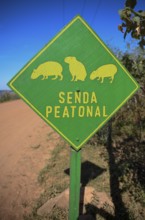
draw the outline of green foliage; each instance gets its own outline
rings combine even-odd
[[[8,91],[3,91],[5,92],[1,92],[0,95],[0,103],[3,102],[4,102],[17,99],[19,98],[15,93]]]
[[[115,164],[114,169],[111,174],[118,177],[119,182],[119,186],[121,194],[124,200],[125,205],[128,209],[129,219],[145,219],[145,162],[144,158],[145,152],[145,103],[145,64],[145,52],[137,48],[130,54],[123,54],[121,60],[124,65],[129,71],[136,79],[140,85],[141,89],[119,110],[112,120],[112,133],[111,137],[112,141],[112,153],[115,160]],[[104,145],[106,141],[107,143],[108,133],[107,127],[103,127],[91,140],[91,144],[93,147],[93,142],[102,145]]]
[[[11,98],[10,94],[8,92],[4,92],[0,97],[0,102],[2,102],[9,101]]]
[[[124,39],[126,38],[127,34],[130,34],[132,38],[139,40],[139,46],[143,49],[145,45],[145,11],[140,10],[136,12],[136,11],[133,10],[137,3],[137,1],[135,0],[126,0],[125,6],[124,9],[119,10],[119,14],[122,21],[123,21],[122,24],[119,25],[118,28],[123,34],[124,32]]]
[[[144,145],[145,141],[145,88],[145,53],[137,53],[127,54],[123,55],[122,60],[123,63],[130,72],[136,79],[139,83],[141,88],[133,97],[118,113],[115,117],[113,121],[113,140],[115,144],[114,153],[119,171],[120,188],[123,193],[127,193],[130,197],[129,205],[130,209],[130,219],[144,219],[145,216],[142,213],[144,209],[145,205],[145,163],[144,159],[145,151]],[[132,205],[138,203],[138,210]]]
[[[133,9],[136,5],[137,4],[137,0],[126,0],[125,5],[127,7],[129,7]]]

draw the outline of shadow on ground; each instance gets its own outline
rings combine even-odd
[[[83,198],[82,201],[84,201],[84,192],[85,188],[89,182],[90,181],[98,177],[98,176],[104,174],[102,173],[106,171],[107,170],[96,165],[89,161],[84,161],[81,165],[81,198]],[[95,206],[91,204],[86,204],[85,207],[86,212],[87,213],[83,214],[83,208],[84,204],[80,204],[80,215],[79,220],[88,219],[92,220],[97,218],[96,217],[97,214],[100,215],[106,219],[114,219],[113,215],[110,214],[102,208],[98,208]],[[70,175],[70,170],[69,168],[65,170],[63,171],[68,175]]]
[[[105,169],[104,169],[96,165],[89,161],[86,161],[82,163],[81,166],[81,186],[84,187],[88,185],[86,184],[90,183],[88,182],[96,178],[100,175],[105,171],[107,170]],[[70,175],[70,170],[69,168],[65,170],[63,171],[68,175]]]

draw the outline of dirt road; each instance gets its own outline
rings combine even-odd
[[[31,209],[34,203],[34,200],[39,197],[42,190],[37,181],[37,178],[40,171],[45,165],[50,156],[52,150],[57,144],[59,140],[59,136],[38,116],[21,100],[17,100],[0,104],[0,220],[23,220],[23,214],[28,213]]]

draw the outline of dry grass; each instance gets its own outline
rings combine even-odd
[[[122,173],[125,168],[122,163],[118,163],[121,154],[117,154],[117,145],[116,147],[117,140],[110,149],[104,144],[96,144],[101,142],[105,143],[104,132],[106,132],[105,128],[102,135],[103,139],[100,141],[95,135],[82,149],[82,171],[81,184],[84,186],[90,186],[94,187],[96,191],[100,192],[104,192],[112,197],[113,202],[115,207],[115,215],[106,203],[103,208],[99,209],[94,206],[89,204],[86,208],[87,213],[89,213],[97,219],[102,220],[108,219],[131,220],[145,220],[145,207],[144,209],[145,194],[144,190],[140,185],[136,186],[132,181],[131,176],[127,175],[132,175],[131,172]],[[52,151],[52,155],[46,166],[42,169],[38,177],[39,182],[44,188],[44,193],[40,197],[35,206],[31,215],[23,217],[26,220],[44,220],[53,219],[59,220],[68,219],[68,210],[62,210],[56,207],[53,210],[49,215],[41,217],[37,215],[37,209],[49,199],[56,196],[67,188],[69,187],[69,164],[70,150],[68,146],[62,139],[58,146]],[[126,166],[126,163],[123,164]]]

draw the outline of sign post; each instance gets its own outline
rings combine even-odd
[[[70,204],[70,212],[69,216],[70,220],[75,220],[78,218],[80,189],[80,149],[100,128],[108,122],[108,121],[129,99],[139,88],[139,86],[135,80],[99,37],[83,19],[79,16],[77,16],[35,56],[16,74],[8,84],[14,92],[16,92],[42,119],[59,133],[72,146],[71,153]]]
[[[69,220],[77,220],[79,216],[79,212],[80,196],[80,186],[81,168],[81,150],[77,151],[72,148],[71,147],[70,164],[70,189],[69,206]]]

